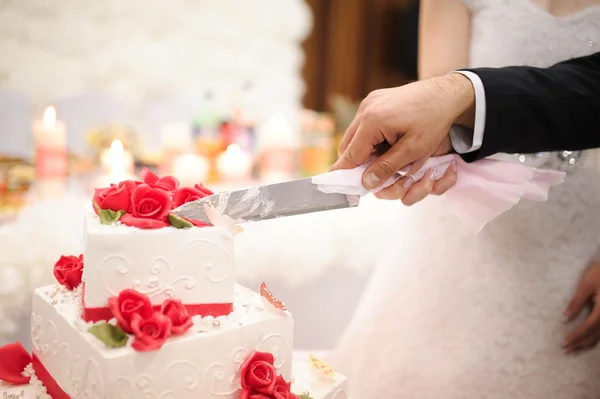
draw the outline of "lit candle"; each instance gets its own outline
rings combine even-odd
[[[172,165],[173,175],[179,179],[182,186],[194,186],[195,184],[204,182],[208,176],[209,164],[205,157],[192,154],[183,154],[174,159]]]
[[[35,147],[35,158],[36,174],[38,178],[58,178],[65,177],[67,172],[66,128],[65,122],[57,119],[56,111],[54,107],[50,106],[44,112],[43,120],[34,121],[33,128]]]
[[[242,151],[241,147],[236,144],[229,145],[224,153],[220,154],[217,160],[217,170],[221,179],[228,181],[239,181],[248,180],[251,178],[252,166],[252,157],[248,154]]]
[[[108,179],[110,183],[116,183],[128,179],[133,174],[134,164],[134,160],[131,152],[125,150],[121,141],[119,140],[113,140],[109,149],[105,150],[101,153],[101,165],[104,172],[109,174]]]
[[[294,177],[297,167],[298,138],[296,133],[288,125],[287,120],[283,114],[277,113],[272,116],[265,127],[260,133],[260,151],[259,166],[261,179],[268,182],[274,182],[288,180]]]

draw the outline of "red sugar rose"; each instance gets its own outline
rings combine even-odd
[[[188,329],[192,327],[193,323],[190,316],[188,312],[182,304],[180,300],[169,298],[163,302],[161,309],[161,313],[170,319],[172,324],[171,330],[174,335],[184,334]]]
[[[78,286],[82,282],[83,266],[84,268],[83,259],[83,254],[78,256],[61,256],[54,266],[53,272],[56,279],[59,283],[67,288],[67,289],[72,290]]]
[[[129,333],[133,332],[131,323],[134,316],[138,316],[142,319],[149,319],[153,314],[153,309],[149,298],[146,296],[132,289],[127,289],[120,292],[118,296],[109,298],[108,303],[110,309],[113,315],[118,321],[118,325],[124,332]]]
[[[272,395],[273,399],[299,399],[299,397],[290,391],[291,387],[291,383],[287,382],[280,374],[276,379]]]
[[[273,397],[271,396],[266,395],[258,393],[251,393],[249,390],[243,389],[240,394],[239,399],[273,399]]]
[[[176,190],[173,196],[173,209],[189,202],[195,201],[210,195],[205,192],[194,187],[181,187]]]
[[[131,322],[131,329],[136,338],[131,347],[138,351],[152,351],[160,349],[169,337],[171,334],[171,329],[172,323],[170,319],[158,312],[154,312],[150,318],[145,319],[137,313],[133,315]]]
[[[164,190],[152,188],[146,184],[140,184],[134,191],[131,198],[132,202],[132,217],[159,220],[165,220],[167,215],[171,208],[172,200],[170,194]]]
[[[202,185],[202,184],[199,183],[195,185],[194,188],[202,192],[207,196],[215,194],[211,190]]]
[[[95,193],[93,200],[98,206],[101,209],[109,209],[115,211],[123,210],[130,214],[131,210],[131,196],[135,188],[141,183],[132,180],[128,180],[119,183],[118,185],[114,184],[105,188],[95,189]],[[97,209],[94,207],[95,212],[98,213]]]
[[[271,394],[276,380],[276,370],[273,365],[274,361],[274,357],[271,353],[252,351],[240,366],[241,382],[242,388],[248,390],[253,393]]]
[[[141,171],[140,175],[143,181],[151,187],[156,189],[160,189],[164,191],[172,192],[176,190],[179,186],[180,182],[176,177],[171,176],[167,176],[160,178],[150,170],[145,168]]]
[[[156,229],[164,227],[170,227],[170,225],[167,221],[163,220],[159,220],[140,218],[135,217],[129,214],[126,214],[121,216],[119,220],[121,223],[125,225],[142,229]]]

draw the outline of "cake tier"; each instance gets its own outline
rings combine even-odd
[[[313,399],[348,399],[347,378],[340,374],[336,374],[334,378],[325,380],[318,377],[310,368],[308,363],[294,359],[292,366],[294,383],[291,390],[298,395],[307,393]],[[24,385],[12,385],[4,383],[0,380],[0,398],[5,399],[60,399],[50,397],[47,393],[46,389],[34,374],[35,380],[28,384]],[[134,397],[127,399],[138,399],[140,398]]]
[[[131,346],[132,337],[124,348],[109,348],[86,330],[92,323],[84,323],[79,316],[80,308],[78,295],[59,286],[54,285],[35,290],[33,301],[32,328],[33,355],[70,398],[126,399],[141,398],[216,399],[238,398],[240,388],[239,366],[253,350],[272,353],[275,359],[274,365],[279,373],[289,382],[292,370],[292,358],[293,320],[288,312],[276,313],[265,309],[258,294],[243,287],[235,285],[234,311],[227,316],[194,318],[194,326],[183,335],[169,338],[161,349],[150,352],[137,352]]]
[[[123,289],[132,288],[142,293],[150,298],[153,305],[160,306],[166,298],[173,297],[180,299],[191,314],[219,316],[228,314],[232,309],[234,285],[234,256],[233,235],[219,228],[212,227],[179,229],[172,227],[150,230],[144,230],[123,225],[102,225],[97,217],[93,212],[85,218],[84,259],[85,265],[83,279],[85,285],[83,318],[88,321],[106,320],[111,315],[107,308],[109,298],[118,295]]]

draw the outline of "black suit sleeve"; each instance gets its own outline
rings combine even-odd
[[[483,68],[465,69],[479,75],[484,87],[486,100],[486,119],[482,146],[478,151],[464,155],[465,160],[472,161],[498,153],[530,153],[546,151],[579,150],[600,147],[600,52],[590,56],[578,58],[559,63],[549,68],[537,68],[520,66],[501,68]]]

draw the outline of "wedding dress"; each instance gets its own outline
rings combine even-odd
[[[398,212],[395,222],[402,239],[390,240],[387,254],[377,267],[354,317],[337,347],[333,361],[339,370],[349,375],[354,396],[364,399],[600,399],[600,348],[576,355],[564,355],[562,348],[564,339],[587,315],[568,325],[563,324],[562,315],[584,270],[600,247],[600,176],[597,150],[581,153],[567,151],[549,154],[500,156],[512,161],[567,170],[565,182],[552,188],[547,203],[524,201],[489,224],[475,237],[455,216],[444,198],[431,197],[411,208]],[[470,66],[530,65],[544,67],[563,60],[600,51],[600,6],[593,6],[566,17],[555,17],[528,0],[466,0],[472,12]]]

